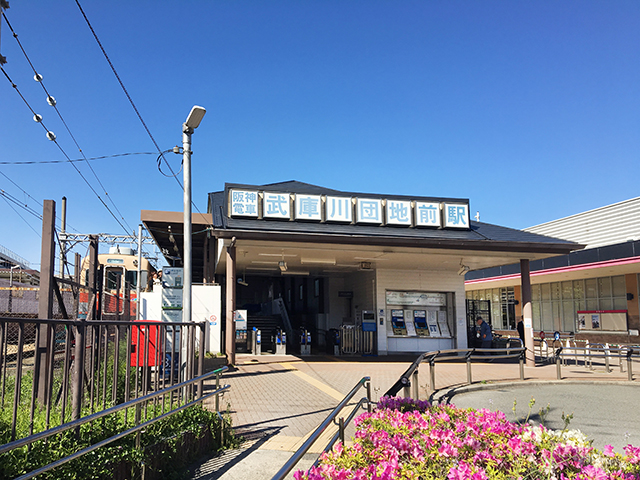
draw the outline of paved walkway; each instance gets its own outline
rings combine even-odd
[[[220,403],[222,409],[229,408],[235,430],[246,439],[241,448],[210,459],[194,467],[193,478],[232,480],[247,479],[270,479],[301,445],[311,433],[364,376],[371,376],[372,397],[375,401],[394,384],[415,358],[415,356],[361,357],[331,357],[319,356],[307,357],[264,355],[260,356],[238,355],[236,368],[224,375],[221,383],[232,385]],[[487,362],[472,364],[472,374],[475,389],[482,389],[496,382],[519,381],[520,372],[518,363],[507,364]],[[435,365],[435,377],[439,398],[445,391],[456,396],[463,391],[467,381],[466,363],[444,362]],[[608,374],[602,368],[591,370],[582,366],[563,366],[562,373],[564,381],[627,383],[627,373],[622,373],[617,366]],[[534,388],[537,383],[555,381],[557,377],[556,365],[546,365],[533,368],[525,367],[525,383]],[[419,373],[420,399],[428,398],[429,365],[423,363]],[[322,445],[318,441],[297,467],[308,468],[314,461],[329,437],[325,434]],[[367,395],[364,389],[355,398]],[[354,433],[347,430],[347,438]],[[215,408],[212,401],[207,407]]]

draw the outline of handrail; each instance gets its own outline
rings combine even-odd
[[[357,393],[359,389],[366,385],[367,389],[367,403],[371,404],[370,389],[370,377],[366,376],[361,379],[356,385],[335,408],[321,424],[316,429],[304,443],[290,458],[277,473],[273,476],[271,480],[283,480],[320,436],[324,431],[337,416],[340,412]],[[355,410],[361,405],[364,399],[362,399],[358,404]]]
[[[488,360],[518,358],[520,361],[520,378],[524,380],[524,359],[526,348],[522,347],[507,347],[505,348],[481,348],[451,349],[426,352],[420,355],[384,395],[387,396],[396,396],[401,389],[405,388],[405,396],[412,396],[416,399],[419,395],[417,374],[419,365],[423,362],[428,362],[430,366],[430,382],[431,390],[435,392],[435,370],[434,368],[436,361],[446,361],[465,360],[467,364],[467,375],[468,383],[472,383],[471,378],[471,360]],[[413,392],[409,391],[413,385]],[[412,382],[411,377],[415,377]]]
[[[126,402],[58,426],[0,446],[0,455],[9,451],[63,432],[78,427],[82,425],[127,408],[131,408],[142,403],[183,388],[191,384],[202,381],[228,370],[228,366],[224,366],[218,369],[201,376],[180,383]],[[195,400],[191,403],[199,403],[205,399],[218,394],[230,388],[229,384]],[[177,409],[166,413],[180,411]]]

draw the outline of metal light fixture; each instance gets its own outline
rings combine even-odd
[[[288,268],[286,262],[283,260],[278,263],[278,267],[279,266],[281,272],[286,272]]]

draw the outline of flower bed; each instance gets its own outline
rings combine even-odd
[[[371,479],[498,480],[548,480],[640,480],[640,447],[626,446],[623,454],[615,453],[609,445],[601,452],[592,447],[590,442],[579,431],[554,431],[541,426],[522,425],[508,421],[503,413],[486,410],[460,409],[450,405],[432,406],[425,402],[408,399],[382,397],[375,412],[361,414],[356,420],[356,433],[353,445],[345,446],[337,443],[332,452],[322,455],[319,465],[308,472],[299,471],[294,474],[295,480],[341,479]]]

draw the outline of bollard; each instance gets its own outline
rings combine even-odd
[[[609,344],[607,343],[605,343],[604,351],[605,359],[605,369],[606,373],[611,373],[609,361],[609,352],[610,354],[609,348]]]
[[[431,393],[433,393],[436,391],[435,378],[435,360],[431,360],[430,363],[430,385]]]
[[[366,386],[367,396],[368,401],[367,404],[367,409],[368,413],[372,413],[372,406],[371,387],[371,382],[367,381],[365,385]]]
[[[525,352],[523,351],[520,356],[519,360],[520,380],[523,381],[524,381],[525,377],[524,376],[524,366],[525,356]]]
[[[419,398],[419,372],[417,368],[416,369],[412,375],[412,379],[411,384],[413,389],[412,398],[418,400]]]
[[[344,432],[345,428],[344,423],[344,419],[345,418],[341,417],[339,419],[339,439],[342,445],[344,445]]]
[[[468,384],[472,384],[472,380],[471,361],[471,354],[473,353],[473,349],[472,352],[468,352],[466,356],[467,372],[467,382]]]
[[[627,353],[627,361],[628,379],[629,381],[633,381],[632,365],[632,356],[634,352],[633,349],[629,349]]]
[[[561,367],[561,357],[560,355],[562,351],[562,347],[560,347],[556,352],[556,360],[557,374],[557,378],[558,380],[562,380]]]

